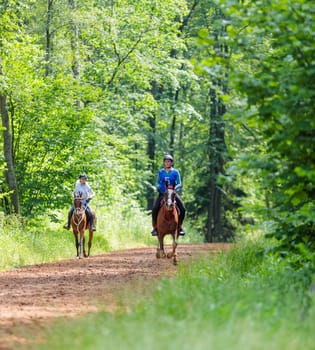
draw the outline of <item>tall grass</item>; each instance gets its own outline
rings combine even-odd
[[[67,213],[67,209],[62,212],[56,212],[41,216],[31,220],[12,215],[13,216],[5,216],[0,213],[0,270],[9,269],[31,264],[49,262],[67,258],[74,258],[76,254],[72,230],[67,231],[62,227],[66,223]],[[151,216],[139,208],[134,206],[125,204],[121,204],[116,207],[96,207],[97,221],[97,230],[94,234],[91,253],[93,255],[104,253],[115,250],[134,247],[156,245],[156,237],[151,237]],[[185,239],[181,238],[181,242],[198,241],[202,241],[202,236],[187,227],[188,234]]]
[[[263,256],[260,252],[265,247],[259,242],[239,246],[230,252],[217,255],[211,255],[187,265],[180,266],[178,276],[172,279],[165,279],[157,283],[150,299],[138,297],[142,301],[126,311],[114,314],[105,313],[91,314],[86,318],[72,322],[62,322],[51,328],[46,335],[46,342],[35,349],[109,349],[166,349],[171,350],[236,349],[314,349],[313,331],[315,327],[315,318],[314,295],[310,293],[311,271],[308,267],[293,268],[290,260],[282,260],[273,256]]]
[[[67,231],[61,227],[65,224],[67,215],[66,211],[63,213],[54,213],[55,220],[51,220],[48,215],[29,220],[23,219],[14,215],[10,216],[0,216],[0,270],[17,267],[29,264],[48,262],[66,258],[75,258],[76,252],[72,230]],[[93,255],[102,253],[121,248],[150,244],[150,233],[149,220],[141,210],[131,209],[131,211],[117,214],[112,208],[102,209],[99,208],[98,213],[97,231],[94,234],[91,253]],[[89,234],[86,230],[86,238]]]

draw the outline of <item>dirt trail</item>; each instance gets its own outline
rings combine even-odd
[[[84,313],[100,310],[112,311],[117,305],[117,295],[129,285],[135,286],[163,276],[173,276],[178,268],[172,264],[171,260],[166,259],[156,260],[155,255],[156,247],[123,250],[80,260],[74,258],[52,263],[28,266],[0,273],[0,350],[13,348],[14,342],[23,343],[23,339],[16,337],[16,329],[27,326],[40,327],[50,321],[59,317],[75,317]],[[179,261],[186,261],[191,258],[210,251],[221,251],[228,248],[229,244],[183,244],[178,246],[178,253]]]

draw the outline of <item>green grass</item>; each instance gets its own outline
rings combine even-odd
[[[27,221],[16,216],[0,217],[0,270],[19,267],[30,264],[49,262],[67,258],[75,258],[76,252],[72,230],[68,231],[62,228],[66,221],[67,211],[63,213],[54,213],[56,219],[50,220],[49,216],[43,216]],[[117,215],[112,209],[103,209],[99,208],[97,213],[98,215],[97,230],[94,234],[91,253],[93,255],[129,247],[149,245],[153,243],[150,239],[150,224],[148,218],[139,210],[133,210],[129,213],[121,213]],[[88,237],[87,230],[84,236]]]
[[[67,216],[67,209],[62,212],[55,212],[51,215],[40,216],[35,219],[29,220],[14,216],[5,216],[0,213],[0,270],[10,269],[32,264],[49,262],[67,258],[75,258],[76,252],[72,230],[68,231],[63,229]],[[151,216],[136,207],[128,206],[124,207],[121,203],[118,209],[113,207],[107,208],[96,206],[97,222],[97,230],[94,234],[92,245],[91,255],[95,255],[115,250],[136,247],[157,245],[157,239],[151,236]],[[182,237],[180,242],[187,242],[202,241],[202,236],[187,226],[187,234],[184,239]],[[86,230],[86,238],[89,234]]]
[[[139,301],[131,309],[114,314],[102,312],[71,322],[69,320],[58,323],[46,333],[44,343],[33,345],[37,349],[99,349],[153,349],[179,349],[184,350],[219,349],[314,349],[315,309],[313,304],[314,296],[309,290],[312,274],[308,267],[293,268],[295,256],[285,261],[273,256],[259,254],[264,247],[259,241],[245,244],[239,244],[237,248],[227,253],[212,255],[187,265],[180,265],[178,277],[162,280],[156,284],[151,301],[145,294],[138,296]]]

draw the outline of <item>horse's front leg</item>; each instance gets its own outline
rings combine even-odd
[[[79,243],[78,236],[78,232],[74,232],[75,244],[76,249],[77,253],[77,259],[79,256]]]
[[[173,237],[173,241],[172,245],[173,249],[173,264],[176,265],[177,265],[177,253],[176,248],[177,250],[177,245],[178,229],[177,229]]]
[[[167,255],[165,255],[164,246],[164,235],[163,235],[159,233],[158,234],[158,246],[156,256],[158,258],[163,258]]]
[[[177,241],[178,231],[177,229],[173,235],[172,234],[173,239],[172,246],[172,251],[167,254],[167,258],[172,258],[173,256],[173,262],[176,266],[177,262],[177,254],[176,250],[177,246]]]
[[[88,252],[87,257],[91,256],[90,255],[91,245],[92,247],[93,232],[91,228],[89,228],[89,233],[88,248]]]
[[[80,232],[80,237],[79,252],[79,259],[83,258],[82,257],[82,251],[84,247],[84,232]]]
[[[86,257],[87,257],[87,256],[85,248],[85,237],[83,237],[83,256]]]

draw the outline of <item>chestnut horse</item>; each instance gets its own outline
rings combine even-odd
[[[88,223],[87,216],[85,211],[85,207],[83,204],[83,199],[81,193],[75,193],[74,196],[74,211],[71,220],[71,224],[73,231],[77,252],[77,258],[81,259],[83,250],[83,257],[90,257],[90,250],[92,245],[93,233],[92,229]],[[89,230],[88,252],[86,255],[85,246],[85,239],[84,234],[85,230]],[[96,223],[95,213],[93,211],[92,215],[94,216],[94,223]],[[80,242],[79,239],[79,234],[80,236]]]
[[[177,251],[176,253],[178,234],[179,229],[178,220],[178,210],[177,212],[175,197],[176,193],[173,187],[168,185],[168,182],[166,182],[166,190],[162,202],[162,206],[158,212],[157,221],[158,242],[158,246],[156,256],[158,258],[164,258],[166,255],[168,259],[173,257],[173,262],[176,266],[177,262]],[[173,239],[172,246],[172,251],[165,254],[164,245],[164,238],[166,234],[171,234]]]

